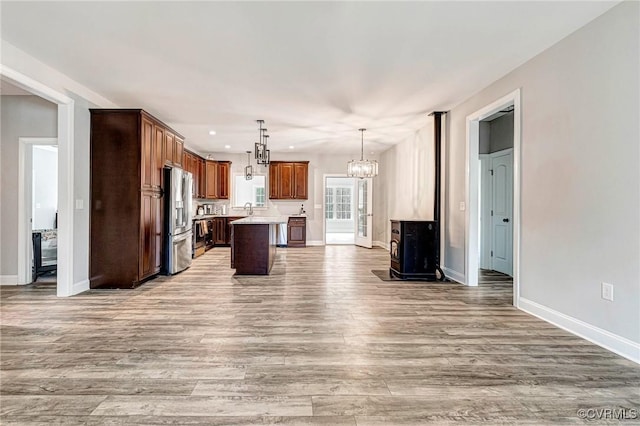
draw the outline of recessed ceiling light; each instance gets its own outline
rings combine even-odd
[[[216,131],[214,130],[210,130],[209,133],[211,135],[215,135],[216,133]]]
[[[294,146],[292,145],[288,147],[290,148],[288,149],[294,149]]]
[[[232,147],[229,145],[225,145],[224,147],[225,149],[229,149]]]

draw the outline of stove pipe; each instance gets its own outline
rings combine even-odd
[[[442,116],[447,112],[435,111],[431,114],[434,118],[434,136],[435,158],[435,181],[434,208],[433,221],[440,222],[441,200],[441,143],[442,133],[441,129],[442,125]]]
[[[436,223],[435,238],[435,255],[436,267],[440,275],[440,279],[444,280],[445,276],[440,266],[440,232],[441,194],[441,175],[442,129],[442,116],[447,112],[439,111],[435,111],[430,114],[434,117],[434,139],[435,161],[434,210],[433,219]]]

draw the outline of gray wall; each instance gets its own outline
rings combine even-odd
[[[448,173],[446,193],[446,266],[461,273],[465,273],[465,212],[458,209],[459,203],[465,200],[465,171],[466,117],[520,87],[522,99],[521,210],[521,295],[525,298],[636,342],[640,342],[640,249],[639,130],[639,32],[638,28],[639,2],[623,2],[606,13],[453,109],[448,116]],[[615,285],[615,302],[601,300],[600,285],[603,280]]]
[[[33,146],[33,212],[32,219],[33,217],[32,229],[56,229],[55,220],[57,210],[58,182],[58,156],[57,149],[50,147]]]
[[[0,185],[2,189],[0,197],[0,275],[17,275],[18,215],[18,171],[19,137],[57,137],[57,106],[36,96],[0,96],[1,106],[1,123],[0,156],[1,166]]]
[[[513,113],[509,113],[490,121],[490,149],[489,153],[494,153],[509,148],[513,148],[514,144],[514,124]]]
[[[90,198],[90,116],[89,109],[97,106],[77,95],[67,92],[67,95],[74,99],[74,187],[72,196],[74,200],[83,200],[84,209],[74,209],[73,230],[73,284],[87,282],[89,274],[90,221]]]
[[[425,114],[425,126],[410,137],[381,154],[379,169],[380,173],[378,177],[374,179],[374,240],[387,245],[390,238],[390,219],[416,219],[433,220],[434,185],[435,181],[433,131],[433,119]]]
[[[513,148],[514,140],[514,126],[513,113],[509,113],[489,121],[480,121],[480,147],[479,154],[485,154],[494,153],[509,148]]]

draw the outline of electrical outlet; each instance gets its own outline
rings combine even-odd
[[[614,300],[613,285],[608,283],[602,282],[602,298],[606,300],[612,301]]]

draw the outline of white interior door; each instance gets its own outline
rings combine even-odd
[[[492,223],[492,269],[512,276],[513,230],[513,154],[510,149],[507,153],[497,153],[492,159],[493,180]]]
[[[372,248],[372,226],[373,222],[372,205],[373,191],[372,178],[357,179],[356,202],[356,224],[355,241],[356,245],[368,248]]]

